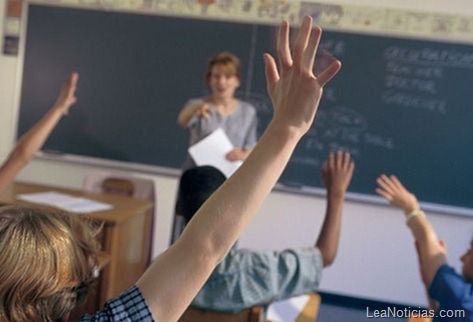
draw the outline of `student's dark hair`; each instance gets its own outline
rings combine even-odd
[[[182,174],[179,185],[178,202],[178,210],[188,223],[192,217],[200,207],[212,194],[215,191],[219,188],[226,179],[225,175],[218,169],[212,166],[199,166],[187,170]]]

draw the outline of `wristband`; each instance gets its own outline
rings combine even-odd
[[[425,212],[420,209],[410,212],[406,217],[406,224],[407,226],[412,219],[413,218],[417,216],[424,216],[425,218]]]

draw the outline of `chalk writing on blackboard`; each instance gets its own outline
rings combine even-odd
[[[232,51],[242,59],[244,80],[237,96],[256,106],[259,121],[257,130],[261,134],[271,120],[273,107],[267,94],[262,54],[271,50],[274,27],[269,25],[255,25],[191,19],[33,5],[29,7],[19,112],[18,136],[24,134],[45,111],[56,94],[56,88],[47,84],[60,83],[71,70],[79,70],[82,79],[79,103],[61,123],[45,145],[45,149],[56,151],[60,154],[126,163],[126,167],[157,171],[168,169],[178,172],[185,155],[187,133],[176,125],[177,114],[185,99],[202,95],[206,89],[202,81],[204,62],[213,53],[224,50]],[[382,172],[396,173],[413,190],[417,191],[420,201],[467,208],[469,214],[473,212],[473,188],[471,184],[473,155],[466,147],[473,146],[471,123],[473,116],[473,97],[471,89],[473,82],[473,50],[471,45],[333,31],[325,31],[320,47],[342,61],[342,70],[324,89],[324,93],[314,125],[299,144],[281,178],[281,183],[303,188],[323,187],[318,174],[328,152],[341,148],[352,153],[357,168],[349,190],[355,193],[373,195],[377,176]],[[124,45],[112,50],[107,40]],[[53,69],[44,60],[44,56],[55,65]],[[45,73],[50,81],[43,82]],[[86,56],[83,48],[89,48]]]
[[[439,84],[444,78],[445,68],[450,67],[470,68],[470,60],[473,56],[469,53],[461,53],[457,51],[447,50],[434,50],[429,48],[425,48],[416,50],[398,46],[387,47],[384,53],[384,58],[386,62],[385,90],[381,95],[382,102],[399,106],[420,109],[425,111],[443,114],[447,113],[448,102],[443,94],[439,92]],[[455,57],[459,62],[452,61]]]

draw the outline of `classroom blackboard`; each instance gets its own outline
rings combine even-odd
[[[209,56],[223,50],[231,51],[241,58],[243,70],[242,85],[238,93],[241,98],[254,104],[258,112],[260,134],[269,121],[272,113],[270,102],[266,94],[262,54],[273,49],[274,27],[268,25],[103,11],[29,4],[24,48],[18,131],[18,136],[24,133],[39,119],[54,102],[62,82],[71,71],[79,71],[78,103],[60,123],[45,145],[45,151],[179,170],[185,158],[188,134],[176,124],[177,113],[188,99],[205,95],[206,91],[203,81],[206,62]],[[307,191],[321,186],[319,170],[328,152],[339,148],[348,149],[354,157],[357,169],[349,191],[362,196],[374,196],[375,177],[382,173],[396,173],[424,202],[473,210],[473,185],[469,183],[473,175],[473,126],[473,49],[470,45],[372,35],[325,31],[321,46],[343,61],[342,70],[326,88],[314,126],[300,143],[281,179],[281,184],[292,191]]]

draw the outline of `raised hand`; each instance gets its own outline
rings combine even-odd
[[[376,193],[383,197],[387,199],[391,205],[395,206],[402,209],[406,214],[408,214],[413,211],[420,209],[419,203],[415,195],[409,192],[403,185],[395,175],[388,176],[383,173],[376,181],[379,187],[376,189]]]
[[[324,267],[331,265],[335,259],[338,249],[339,244],[342,220],[342,210],[344,201],[345,193],[350,183],[354,170],[354,163],[351,159],[349,152],[340,151],[329,153],[327,160],[321,168],[321,174],[324,185],[327,190],[327,201],[326,212],[316,245],[321,252]]]
[[[331,64],[316,77],[313,72],[315,57],[322,32],[319,27],[312,28],[312,18],[306,16],[301,24],[292,54],[289,45],[289,25],[287,21],[283,22],[280,28],[277,43],[277,52],[280,68],[279,72],[274,59],[270,54],[264,54],[267,89],[274,107],[274,115],[273,122],[282,124],[294,130],[299,135],[305,134],[313,122],[323,90],[323,86],[338,72],[341,66],[341,62],[336,60]]]
[[[288,162],[300,138],[309,128],[315,116],[324,84],[334,76],[341,66],[340,61],[334,61],[316,78],[313,73],[314,59],[321,32],[319,28],[312,29],[312,18],[306,17],[303,22],[293,52],[290,52],[288,39],[289,29],[287,22],[283,22],[278,39],[278,53],[281,69],[280,74],[273,58],[269,54],[265,55],[267,86],[273,102],[275,112],[272,120],[242,165],[199,209],[187,226],[180,238],[168,249],[156,259],[137,284],[151,311],[155,320],[176,321],[195,296],[211,272],[226,254],[252,218],[259,210],[264,200],[268,196]],[[338,245],[330,241],[338,238],[341,209],[343,198],[330,198],[337,199],[329,204],[331,214],[323,234],[334,236],[329,238],[322,237],[323,244],[335,249]],[[334,251],[329,251],[328,259],[324,259],[324,265],[328,265]],[[179,116],[180,124],[186,124]]]
[[[53,109],[57,109],[62,111],[63,116],[67,114],[71,105],[73,105],[77,100],[75,93],[79,76],[80,75],[76,72],[70,74],[69,78],[63,86],[55,104],[54,103]]]
[[[64,114],[66,114],[70,106],[76,102],[75,91],[78,79],[78,73],[72,73],[63,87],[54,106],[29,130],[20,138],[17,144],[10,154],[5,162],[0,167],[0,193],[14,179],[17,174],[30,160],[33,156],[42,146],[56,125]]]
[[[344,194],[348,188],[351,181],[355,166],[353,161],[351,160],[351,156],[349,152],[345,151],[338,150],[336,153],[332,152],[328,154],[327,160],[324,164],[321,169],[321,174],[324,185],[327,190],[328,194]]]

